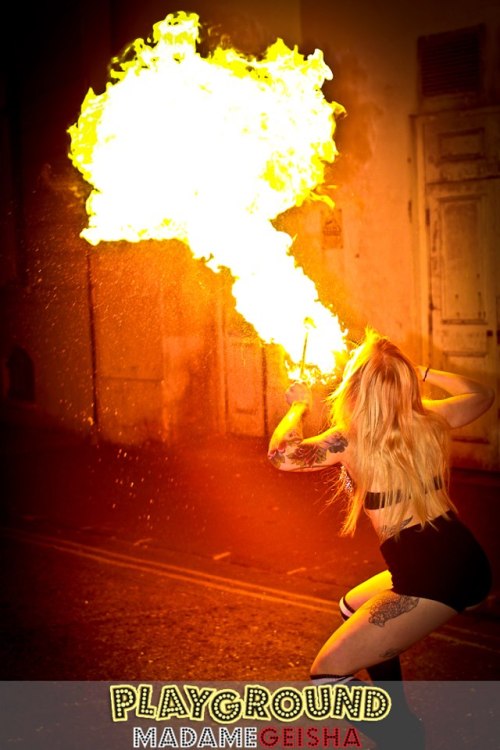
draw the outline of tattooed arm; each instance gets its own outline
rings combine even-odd
[[[287,392],[287,400],[290,406],[288,411],[276,428],[270,440],[268,455],[269,459],[274,466],[281,470],[288,471],[314,471],[342,461],[342,455],[348,447],[348,441],[341,433],[332,429],[310,438],[304,439],[302,429],[302,420],[311,405],[311,397],[309,389],[303,383],[295,383]]]
[[[432,386],[435,386],[449,394],[447,397],[438,399],[423,399],[423,405],[428,409],[438,413],[447,421],[451,428],[458,428],[466,425],[476,420],[490,408],[494,401],[495,393],[490,387],[465,376],[434,369],[418,366],[422,379]]]

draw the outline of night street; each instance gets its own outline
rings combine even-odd
[[[156,446],[129,450],[114,446],[94,446],[58,431],[4,431],[2,451],[8,489],[2,527],[3,629],[2,679],[7,680],[305,680],[315,652],[340,621],[336,602],[348,588],[381,568],[381,559],[371,530],[364,519],[354,539],[338,537],[339,508],[326,506],[327,484],[321,475],[281,475],[267,463],[263,442],[246,439],[219,440],[197,447],[194,465],[192,448],[170,452]],[[479,609],[459,616],[403,655],[404,675],[410,680],[498,680],[500,673],[500,641],[498,584],[499,556],[496,544],[498,515],[496,474],[454,473],[454,495],[464,518],[474,529],[492,559],[496,583],[491,596]]]
[[[500,3],[459,0],[383,3],[325,0],[196,0],[184,8],[161,0],[56,1],[29,6],[8,3],[0,97],[0,749],[13,750],[116,750],[167,747],[177,750],[335,750],[339,747],[385,750],[500,750],[500,400]],[[365,739],[341,742],[335,722],[357,722]],[[227,728],[241,733],[198,738],[196,731]],[[277,735],[268,742],[257,725],[266,721]],[[113,690],[127,717],[116,715]]]

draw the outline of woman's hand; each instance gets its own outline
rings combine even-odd
[[[301,381],[296,381],[290,385],[286,392],[285,397],[287,402],[290,406],[294,403],[303,403],[308,409],[312,408],[312,404],[313,402],[311,389],[307,384]]]

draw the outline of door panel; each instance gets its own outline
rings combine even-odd
[[[231,339],[227,343],[227,362],[228,366],[227,381],[228,416],[228,428],[230,433],[258,437],[265,435],[264,424],[263,397],[264,390],[262,372],[262,352],[260,346],[254,341]]]
[[[423,251],[426,255],[424,265],[428,270],[428,278],[423,282],[428,291],[430,360],[434,366],[466,374],[498,390],[497,300],[499,280],[499,237],[500,175],[499,166],[500,144],[500,114],[497,110],[471,113],[447,113],[422,119],[418,130],[421,140],[419,145],[422,156],[420,176],[420,194],[425,206],[426,230]],[[496,469],[500,467],[498,443],[498,415],[496,405],[480,419],[453,433],[453,460],[459,466]]]
[[[252,326],[245,322],[235,311],[229,310],[225,334],[226,393],[227,405],[227,431],[233,434],[260,437],[266,434],[265,415],[264,359],[264,353],[259,339]]]
[[[431,186],[428,191],[429,225],[431,239],[430,288],[431,310],[431,360],[434,365],[452,371],[461,372],[495,388],[498,357],[496,342],[491,333],[496,326],[495,281],[496,272],[492,256],[494,233],[494,199],[497,191],[491,182],[478,180],[464,185]],[[494,468],[498,465],[497,410],[491,409],[488,413],[474,423],[453,432],[453,456],[458,465]]]

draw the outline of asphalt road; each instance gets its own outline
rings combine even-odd
[[[338,536],[341,509],[326,505],[328,483],[322,475],[289,475],[278,472],[266,460],[263,442],[237,438],[169,452],[158,446],[136,449],[107,445],[94,446],[62,433],[10,429],[3,434],[2,450],[5,482],[2,549],[4,648],[1,670],[3,679],[165,679],[304,680],[317,649],[340,621],[336,601],[351,586],[382,568],[382,561],[373,532],[364,518],[354,539]],[[497,589],[500,556],[497,543],[498,489],[497,477],[459,472],[454,476],[454,493],[463,515],[472,526],[490,554],[495,574],[495,587],[490,599],[476,611],[458,617],[403,655],[405,675],[409,680],[497,680],[500,675],[500,629]]]
[[[331,585],[317,583],[311,588],[305,580],[159,551],[97,537],[3,528],[2,552],[3,629],[2,680],[217,680],[306,681],[316,651],[341,621]],[[500,673],[500,631],[496,618],[468,614],[458,617],[404,654],[403,663],[407,680],[497,680]]]
[[[173,453],[156,446],[138,449],[90,445],[59,433],[7,431],[1,444],[4,488],[0,534],[2,637],[0,658],[4,712],[5,747],[97,749],[131,747],[130,730],[110,728],[105,696],[106,683],[224,682],[293,683],[308,680],[309,667],[319,647],[340,622],[337,600],[345,590],[382,567],[376,541],[364,518],[354,540],[338,537],[340,509],[325,505],[329,486],[321,476],[280,474],[266,462],[262,442],[243,439],[211,443]],[[461,512],[489,551],[496,582],[491,597],[478,609],[458,617],[404,653],[402,661],[413,708],[426,719],[432,749],[496,747],[489,724],[498,718],[498,681],[500,673],[500,620],[498,616],[498,477],[456,471],[452,483]],[[61,682],[73,686],[76,696],[64,698],[64,710],[51,719],[50,695]]]

